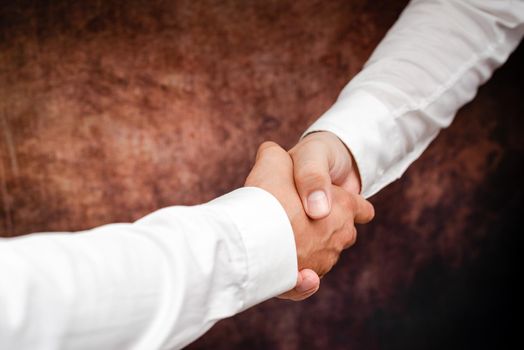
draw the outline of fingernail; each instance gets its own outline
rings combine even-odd
[[[313,215],[318,216],[326,215],[329,211],[329,207],[327,197],[324,191],[313,191],[308,197],[308,210],[309,214]]]
[[[305,277],[300,284],[296,287],[296,291],[300,292],[301,293],[308,291],[316,287],[316,282],[315,280],[308,277]]]

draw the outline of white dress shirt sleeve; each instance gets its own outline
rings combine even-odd
[[[111,224],[76,234],[44,233],[9,239],[0,239],[0,349],[161,349],[181,348],[200,336],[217,321],[293,288],[297,278],[297,260],[293,231],[287,216],[277,199],[267,192],[257,188],[242,188],[202,205],[187,207],[178,206],[161,209],[131,224]]]
[[[335,104],[306,131],[304,135],[316,131],[330,131],[336,134],[352,152],[361,176],[363,196],[369,197],[401,176],[410,164],[418,158],[442,128],[447,127],[452,121],[458,109],[474,97],[477,90],[508,57],[518,44],[524,34],[524,0],[413,0],[376,49],[359,74],[354,77],[342,91]]]

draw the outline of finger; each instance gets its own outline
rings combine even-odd
[[[354,219],[355,223],[365,224],[371,221],[374,217],[375,213],[373,205],[368,201],[359,195],[355,195],[355,202],[356,206],[355,211],[355,217]]]
[[[277,297],[279,298],[291,300],[296,301],[304,300],[312,295],[318,291],[320,284],[320,279],[316,273],[312,270],[308,269],[304,269],[299,272],[297,280],[297,284],[295,288]]]
[[[332,207],[330,215],[327,219],[330,223],[332,228],[337,230],[341,230],[349,223],[353,223],[356,212],[358,207],[357,204],[356,195],[348,193],[343,189],[335,185],[331,185],[332,201]]]
[[[330,157],[328,148],[321,143],[310,142],[306,142],[290,151],[293,162],[295,183],[305,211],[311,219],[319,219],[327,216],[331,209],[331,180],[329,167]]]
[[[355,244],[357,239],[357,231],[355,227],[353,226],[351,226],[347,231],[345,235],[345,243],[343,248],[344,250],[349,248]]]

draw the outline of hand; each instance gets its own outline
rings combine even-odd
[[[361,185],[358,170],[350,152],[336,135],[330,132],[316,132],[308,135],[293,147],[289,152],[293,160],[294,168],[294,177],[298,192],[301,198],[304,209],[310,218],[319,219],[327,216],[331,209],[333,201],[331,188],[331,184],[337,185],[349,192],[356,194],[360,193]]]
[[[334,198],[331,213],[323,219],[311,221],[305,213],[295,187],[293,177],[293,165],[290,155],[275,143],[265,142],[258,150],[256,163],[246,181],[245,185],[261,188],[273,194],[281,204],[286,212],[291,223],[295,237],[299,270],[302,270],[298,277],[298,286],[293,290],[281,296],[295,300],[302,299],[314,293],[318,288],[319,283],[318,276],[322,276],[328,272],[336,262],[342,250],[354,244],[356,237],[354,222],[361,223],[368,223],[375,213],[371,204],[358,195],[349,193],[336,186],[330,185],[330,192]],[[305,282],[315,286],[312,288],[300,288]]]

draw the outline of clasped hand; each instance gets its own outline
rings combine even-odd
[[[280,202],[287,214],[294,232],[299,271],[297,283],[294,289],[280,296],[285,299],[302,300],[312,295],[319,289],[321,277],[327,273],[334,266],[343,250],[352,246],[356,241],[357,234],[355,223],[363,224],[371,221],[374,215],[374,207],[360,195],[360,181],[354,161],[348,149],[334,134],[327,132],[318,132],[307,136],[288,152],[274,142],[265,142],[258,149],[255,165],[246,179],[245,186],[259,187],[273,194]]]

